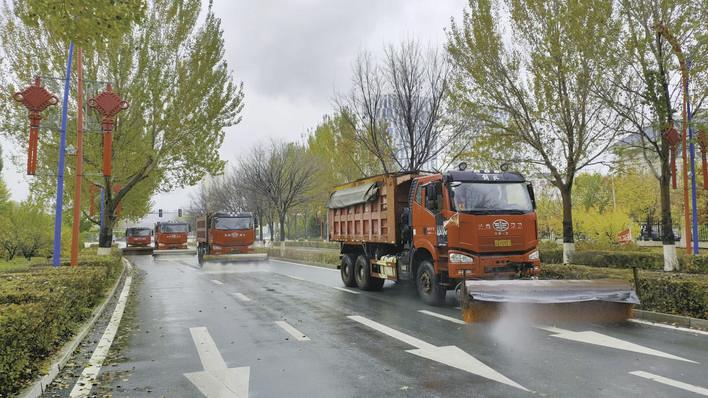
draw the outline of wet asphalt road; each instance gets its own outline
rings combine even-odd
[[[200,269],[195,256],[135,256],[130,259],[145,275],[139,287],[137,317],[141,332],[132,337],[123,354],[128,360],[108,370],[122,375],[110,381],[113,396],[186,397],[204,396],[184,374],[206,370],[189,328],[206,328],[228,368],[249,367],[248,389],[250,397],[374,397],[417,396],[464,397],[517,397],[537,396],[568,397],[699,397],[697,393],[628,373],[640,371],[708,389],[708,336],[631,323],[609,325],[589,324],[557,324],[549,331],[530,324],[503,321],[493,324],[460,324],[418,311],[425,310],[460,320],[454,293],[449,293],[446,307],[429,307],[419,302],[411,285],[386,283],[383,292],[343,291],[338,271],[272,260],[258,263],[209,263]],[[588,338],[600,343],[634,344],[642,346],[639,353],[586,342]],[[437,347],[456,346],[441,354],[448,362],[432,359]],[[301,332],[289,335],[287,325]],[[646,348],[661,352],[650,356]]]

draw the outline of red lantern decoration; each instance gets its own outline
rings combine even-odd
[[[701,130],[697,132],[697,140],[701,151],[702,163],[703,182],[704,190],[708,188],[708,175],[707,158],[706,149],[708,146],[708,137],[704,131]]]
[[[677,147],[680,140],[680,136],[676,129],[672,125],[668,130],[663,133],[664,137],[668,142],[670,146],[670,159],[672,178],[672,188],[675,189],[677,188],[676,177],[676,161]]]
[[[111,176],[112,168],[112,133],[116,115],[121,111],[129,107],[129,103],[121,99],[119,95],[113,92],[111,84],[107,84],[106,90],[102,92],[94,98],[89,99],[88,105],[96,110],[101,116],[101,121],[103,133],[103,175],[107,177]]]
[[[40,122],[42,118],[41,112],[51,105],[56,105],[58,101],[57,97],[41,86],[39,77],[36,77],[34,85],[27,87],[24,91],[15,93],[13,99],[23,104],[29,111],[30,129],[28,150],[27,171],[28,175],[36,175],[39,132]]]

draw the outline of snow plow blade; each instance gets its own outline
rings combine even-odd
[[[153,250],[153,256],[162,255],[193,255],[197,254],[197,253],[196,249],[166,249],[162,250]]]
[[[150,246],[145,246],[147,247],[128,247],[122,248],[122,252],[123,254],[132,255],[148,255],[152,254],[154,249]]]
[[[236,254],[214,255],[205,255],[201,258],[201,262],[233,262],[264,261],[268,259],[267,253],[245,253],[241,254]]]
[[[633,305],[639,304],[639,300],[632,286],[628,282],[617,280],[468,280],[462,288],[465,292],[461,294],[463,318],[467,323],[496,320],[505,314],[516,314],[537,321],[576,320],[582,321],[607,322],[621,321],[630,318]]]

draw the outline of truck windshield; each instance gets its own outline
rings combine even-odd
[[[187,224],[164,224],[160,225],[160,232],[165,233],[186,233],[188,232],[188,228]]]
[[[151,229],[135,228],[129,228],[127,231],[127,236],[134,237],[141,237],[150,236]]]
[[[450,184],[452,196],[452,205],[455,211],[475,213],[502,213],[506,211],[517,212],[529,212],[533,209],[531,200],[526,185],[522,183],[478,183],[454,182]]]
[[[230,217],[228,218],[216,218],[214,224],[214,228],[220,230],[239,230],[248,229],[252,228],[251,224],[252,224],[250,217]]]

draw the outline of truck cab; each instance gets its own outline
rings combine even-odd
[[[168,222],[159,222],[155,224],[155,249],[159,250],[172,249],[187,249],[189,226],[187,223],[174,221]]]
[[[149,228],[143,227],[132,227],[126,229],[125,233],[126,239],[126,243],[127,247],[148,247],[151,243],[151,239],[153,235],[153,231]]]
[[[197,218],[197,239],[199,243],[199,250],[204,254],[212,254],[216,255],[225,254],[241,254],[250,253],[254,250],[250,247],[255,241],[255,235],[256,221],[252,213],[248,212],[233,213],[223,212],[219,212]]]

